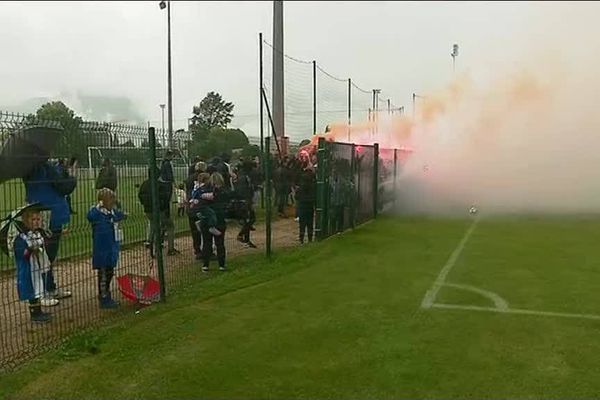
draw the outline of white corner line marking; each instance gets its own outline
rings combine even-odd
[[[433,308],[478,311],[492,312],[508,314],[513,314],[554,317],[575,318],[593,320],[600,320],[600,315],[588,314],[566,313],[530,310],[526,309],[511,309],[509,308],[504,310],[493,307],[486,307],[462,305],[451,304],[435,303],[430,306]]]
[[[437,277],[432,286],[426,293],[421,304],[421,308],[431,308],[434,303],[438,293],[445,281],[449,273],[458,259],[475,228],[480,218],[476,218],[470,226],[460,242],[451,255]]]
[[[494,303],[495,308],[499,311],[505,311],[509,310],[509,306],[507,301],[497,294],[493,292],[475,287],[470,285],[456,284],[445,282],[442,286],[449,287],[459,289],[476,293],[490,300]]]

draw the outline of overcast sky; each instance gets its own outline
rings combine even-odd
[[[527,41],[550,32],[531,29],[532,23],[548,17],[547,26],[560,26],[553,30],[568,29],[577,23],[577,18],[565,16],[564,10],[585,7],[597,14],[598,6],[511,2],[497,3],[451,2],[294,2],[284,2],[285,34],[285,52],[298,58],[317,61],[327,71],[342,78],[351,78],[363,88],[380,88],[397,105],[409,105],[412,92],[423,93],[444,86],[452,77],[451,46],[456,42],[461,46],[456,71],[469,71],[475,74],[514,64],[527,49]],[[131,98],[145,119],[160,122],[159,103],[166,103],[166,10],[159,10],[158,1],[142,2],[4,2],[0,2],[0,33],[2,61],[0,65],[1,105],[13,105],[34,97],[56,97],[63,93],[121,97]],[[173,65],[174,79],[174,115],[176,127],[183,127],[193,108],[208,91],[215,90],[236,105],[235,114],[245,116],[233,122],[253,135],[257,129],[258,97],[257,38],[259,31],[271,42],[272,2],[175,2],[172,6]]]

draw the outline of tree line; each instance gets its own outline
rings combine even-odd
[[[53,101],[42,105],[35,114],[28,117],[27,122],[32,123],[39,121],[55,121],[61,124],[64,130],[64,134],[56,147],[56,156],[76,157],[81,160],[87,160],[89,147],[104,147],[123,148],[109,153],[115,164],[122,164],[127,162],[133,165],[146,163],[147,153],[144,148],[148,146],[147,136],[143,128],[130,130],[128,126],[105,123],[92,123],[85,121],[61,101]],[[183,141],[177,150],[187,150],[187,154],[191,157],[198,156],[207,159],[226,153],[231,155],[234,150],[240,150],[241,156],[250,157],[259,156],[259,147],[250,144],[247,136],[242,130],[228,127],[233,118],[234,103],[224,101],[220,94],[211,91],[193,108],[188,127],[190,135],[188,139]],[[158,140],[157,147],[163,147]]]

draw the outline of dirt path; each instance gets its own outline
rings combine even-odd
[[[54,269],[58,284],[62,287],[69,288],[73,293],[73,297],[62,300],[58,306],[45,309],[53,315],[52,322],[40,325],[30,323],[27,304],[19,301],[16,289],[16,280],[14,276],[6,276],[0,279],[0,369],[9,368],[70,334],[79,328],[95,326],[104,320],[120,315],[134,307],[129,302],[121,297],[113,281],[113,293],[123,306],[120,311],[99,310],[97,301],[96,276],[90,265],[89,257],[77,259],[61,260]],[[200,262],[194,260],[191,235],[176,238],[176,248],[181,251],[180,255],[165,258],[165,271],[168,294],[169,288],[175,288],[186,282],[191,282],[206,274],[201,273]],[[120,276],[129,273],[148,274],[152,261],[147,250],[141,244],[122,251],[116,275]],[[236,239],[238,228],[235,224],[230,224],[226,234],[227,259],[241,255],[264,252],[266,235],[264,225],[257,226],[257,231],[252,233],[252,240],[259,248],[251,249],[243,247]],[[274,221],[272,228],[272,248],[283,248],[297,245],[297,225],[293,219]],[[216,269],[216,263],[211,261],[211,269]]]

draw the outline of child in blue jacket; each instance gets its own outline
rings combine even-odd
[[[98,191],[98,204],[89,210],[87,217],[92,226],[93,236],[93,243],[92,266],[98,272],[98,287],[100,308],[106,309],[113,308],[117,308],[119,304],[111,297],[110,286],[118,261],[120,249],[120,242],[122,239],[122,232],[119,228],[119,222],[127,217],[121,210],[115,210],[116,196],[114,192],[106,187]]]
[[[204,199],[204,195],[209,194],[213,195],[213,188],[209,185],[210,175],[207,173],[199,173],[197,183],[192,190],[190,202],[190,211],[197,213],[199,220],[195,223],[199,232],[201,229],[201,225],[205,225],[210,233],[215,236],[219,236],[223,233],[216,228],[217,220],[214,210],[210,207],[211,201]]]
[[[51,319],[51,315],[42,311],[42,299],[45,293],[45,287],[44,283],[45,277],[50,268],[50,261],[46,251],[46,239],[42,227],[42,217],[40,211],[34,210],[26,210],[22,217],[22,221],[23,225],[18,236],[15,238],[13,246],[15,258],[17,274],[17,288],[20,301],[29,301],[30,318],[32,322],[41,323],[49,322]],[[43,304],[49,306],[58,304],[58,300],[52,299],[52,304]]]

